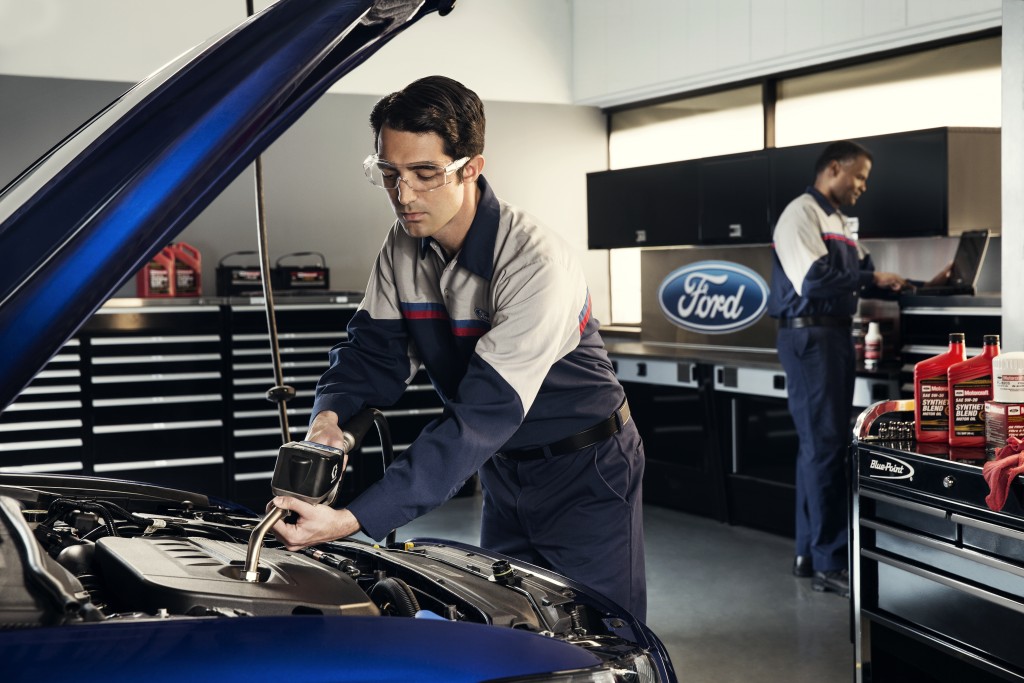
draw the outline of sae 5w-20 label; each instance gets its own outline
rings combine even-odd
[[[744,329],[756,323],[766,312],[769,290],[766,282],[755,270],[733,262],[707,260],[693,263],[675,270],[667,276],[659,287],[658,300],[664,314],[674,324],[685,329],[706,334],[724,334]]]

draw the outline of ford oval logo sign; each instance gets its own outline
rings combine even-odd
[[[659,288],[658,299],[663,312],[670,321],[684,329],[709,334],[731,333],[751,326],[765,314],[769,291],[767,283],[756,271],[737,263],[724,261],[700,261],[677,269],[668,275]]]

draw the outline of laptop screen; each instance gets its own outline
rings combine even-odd
[[[955,255],[949,280],[949,285],[966,285],[974,287],[980,274],[981,267],[987,250],[989,239],[989,230],[984,230],[964,232],[961,236]]]

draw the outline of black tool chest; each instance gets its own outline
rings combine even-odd
[[[187,300],[114,300],[99,310],[7,409],[0,413],[0,471],[63,472],[138,480],[223,496],[261,510],[271,495],[270,481],[282,436],[276,405],[264,397],[275,382],[265,311],[260,298],[233,297]],[[345,327],[361,300],[359,293],[283,297],[275,306],[284,381],[297,389],[297,397],[287,403],[291,439],[300,440],[305,436],[317,380],[328,366],[328,350],[345,337]],[[396,455],[402,452],[428,422],[441,414],[441,402],[422,372],[395,406],[384,408]],[[373,430],[360,450],[351,456],[340,500],[345,503],[382,475],[381,448]]]
[[[866,436],[855,440],[853,451],[852,543],[854,623],[858,681],[1024,681],[1024,541],[1024,484],[1018,479],[1012,482],[1005,508],[993,512],[984,501],[990,490],[983,477],[984,449],[962,449]],[[912,421],[913,401],[888,402],[903,410],[889,412]]]

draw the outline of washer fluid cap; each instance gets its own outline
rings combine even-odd
[[[1010,352],[1001,354],[992,359],[993,389],[993,400],[1002,403],[1024,403],[1024,352]]]

